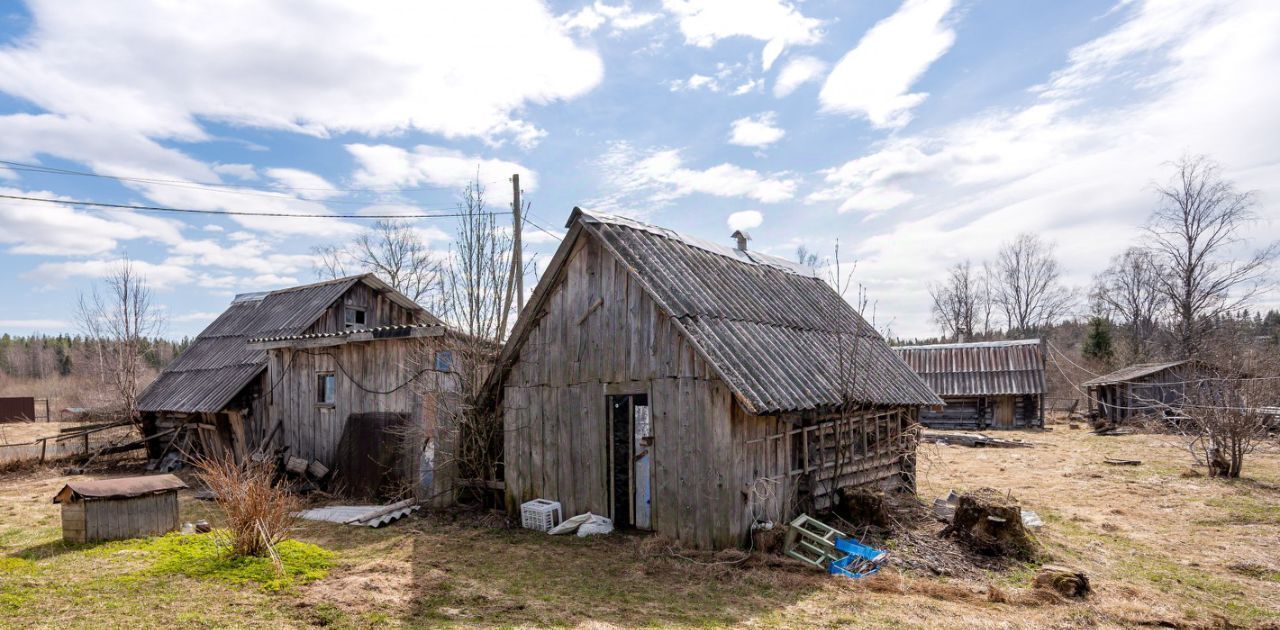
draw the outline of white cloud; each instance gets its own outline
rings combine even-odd
[[[601,180],[607,182],[609,193],[586,203],[584,207],[605,212],[641,217],[678,199],[695,194],[705,194],[729,198],[748,198],[764,203],[775,203],[794,198],[799,181],[787,173],[769,174],[727,163],[703,169],[686,168],[680,151],[673,149],[640,151],[627,142],[616,142],[599,159]]]
[[[202,229],[206,231],[218,233],[218,232],[222,232],[225,230],[222,226],[215,224],[206,224]]]
[[[35,201],[0,199],[0,243],[9,244],[8,252],[14,254],[39,255],[89,255],[105,253],[116,248],[120,241],[147,238],[172,242],[182,240],[178,232],[182,223],[142,215],[126,211],[106,213],[99,216],[66,205]],[[0,188],[0,194],[66,201],[71,199],[45,191],[32,191],[10,188]]]
[[[343,194],[328,181],[319,175],[304,170],[289,168],[271,168],[266,170],[266,175],[282,188],[288,190],[302,198],[323,200]]]
[[[207,139],[199,119],[319,135],[351,131],[379,135],[411,129],[450,137],[478,137],[494,143],[510,139],[529,147],[545,132],[518,116],[523,107],[579,97],[602,81],[603,65],[597,52],[577,46],[541,1],[520,1],[336,3],[309,6],[305,11],[275,3],[243,2],[234,5],[136,0],[124,8],[86,0],[37,0],[31,4],[32,28],[27,35],[0,49],[0,90],[50,111],[160,138]],[[508,54],[502,46],[475,44],[519,41],[519,54]]]
[[[955,32],[943,22],[952,6],[952,0],[906,0],[897,12],[873,26],[852,50],[839,61],[828,76],[819,96],[824,111],[864,116],[876,127],[901,127],[911,119],[910,110],[925,100],[926,93],[908,93],[912,86],[934,62],[949,50],[955,39]]]
[[[1280,198],[1280,167],[1270,146],[1256,139],[1280,137],[1280,109],[1257,106],[1280,101],[1280,85],[1271,79],[1280,57],[1280,41],[1268,35],[1280,29],[1280,7],[1270,1],[1203,3],[1194,16],[1177,11],[1175,20],[1163,2],[1133,3],[1124,7],[1126,18],[1112,31],[1072,52],[1068,65],[1035,91],[1040,97],[1027,106],[985,112],[931,132],[890,138],[869,154],[823,172],[827,186],[809,196],[810,202],[839,202],[841,209],[876,213],[892,208],[896,220],[879,231],[871,228],[858,246],[859,274],[884,312],[896,313],[898,331],[908,335],[934,334],[920,280],[940,277],[947,265],[964,259],[987,260],[1000,241],[1022,231],[1034,231],[1058,243],[1068,283],[1083,287],[1109,258],[1140,238],[1139,228],[1156,204],[1150,183],[1168,178],[1167,161],[1187,151],[1206,153],[1223,163],[1226,175],[1244,189],[1259,190],[1259,214],[1268,218],[1250,230],[1256,244],[1280,238],[1275,205]],[[1133,68],[1141,68],[1144,81],[1133,81]],[[1124,46],[1099,45],[1122,39]],[[1106,49],[1107,55],[1079,53]]]
[[[812,56],[797,56],[790,59],[780,71],[774,85],[773,93],[776,98],[783,98],[791,94],[802,84],[820,79],[827,69],[827,63]]]
[[[720,89],[719,83],[712,77],[695,73],[685,80],[677,79],[670,82],[670,89],[672,92],[685,91],[693,91],[701,89],[706,89],[712,92],[718,92]]]
[[[649,25],[661,16],[656,13],[635,12],[628,1],[618,5],[610,5],[598,0],[592,4],[585,6],[577,11],[561,15],[558,19],[566,29],[579,31],[585,34],[591,34],[607,23],[614,34],[640,28]]]
[[[207,165],[179,151],[164,146],[136,132],[84,118],[47,114],[14,114],[0,116],[0,157],[16,161],[36,161],[39,154],[49,154],[87,164],[93,172],[104,175],[149,180],[153,182],[125,181],[123,185],[144,195],[154,205],[197,210],[297,214],[332,214],[323,204],[287,194],[200,185],[195,182],[219,182],[218,174]],[[338,220],[232,216],[233,220],[244,226],[277,233],[333,237],[353,234],[354,226]],[[170,243],[180,240],[176,227],[182,224],[136,214],[122,214],[114,220],[147,225],[157,231],[156,236]]]
[[[758,115],[733,120],[729,143],[737,145],[751,147],[765,147],[778,141],[785,135],[785,131],[776,126],[776,112],[766,112]]]
[[[751,79],[740,85],[731,92],[732,95],[737,96],[744,95],[756,90],[763,85],[763,79]]]
[[[249,164],[231,163],[229,164],[223,163],[212,165],[213,172],[223,175],[227,175],[244,180],[258,180],[258,175],[256,169],[253,165]]]
[[[166,318],[169,322],[181,323],[186,322],[194,322],[209,323],[222,314],[219,312],[203,311],[192,312],[174,316],[170,316]]]
[[[762,68],[767,71],[787,46],[815,44],[822,39],[821,21],[804,15],[792,4],[783,0],[663,0],[664,8],[678,19],[680,28],[688,44],[708,49],[720,40],[732,37],[743,36],[766,42],[762,55]]]
[[[95,259],[93,260],[42,263],[24,276],[29,279],[48,282],[63,281],[78,277],[97,279],[105,277],[118,268],[124,259]],[[181,284],[185,284],[192,279],[191,270],[183,266],[165,263],[159,264],[135,259],[130,261],[130,265],[142,276],[150,287],[157,289],[169,289]]]
[[[727,224],[730,230],[749,230],[760,226],[763,222],[763,214],[755,210],[749,210],[731,213],[727,219]]]
[[[345,146],[360,166],[352,178],[358,185],[376,187],[408,187],[426,185],[443,188],[455,193],[478,178],[485,187],[489,201],[511,202],[510,175],[519,173],[522,190],[533,192],[538,186],[538,173],[518,163],[497,159],[488,159],[469,155],[457,150],[427,145],[419,145],[410,150],[390,145],[349,144]]]

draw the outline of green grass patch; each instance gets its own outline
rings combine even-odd
[[[179,574],[195,578],[215,580],[237,585],[256,584],[266,591],[278,591],[296,584],[304,584],[325,577],[333,564],[333,553],[313,544],[292,540],[283,541],[276,547],[284,571],[278,575],[271,558],[231,556],[229,546],[219,540],[220,532],[216,531],[208,534],[186,535],[175,533],[153,538],[111,542],[92,549],[90,553],[96,555],[109,555],[132,552],[140,553],[152,562],[147,571],[154,574]]]
[[[1214,525],[1219,524],[1242,525],[1280,525],[1280,507],[1274,503],[1263,501],[1247,495],[1235,495],[1213,498],[1206,501],[1206,505],[1223,510],[1222,516],[1198,520],[1196,524]]]

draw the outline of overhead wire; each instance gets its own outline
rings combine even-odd
[[[143,205],[123,204],[101,202],[53,199],[16,195],[0,194],[0,199],[8,199],[68,206],[79,206],[92,209],[115,210],[127,210],[147,212],[234,216],[248,216],[284,218],[343,219],[427,219],[461,217],[472,213],[457,212],[453,213],[421,214],[330,214],[308,213],[263,212],[216,210]],[[487,215],[500,215],[511,214],[511,211],[483,211]]]
[[[274,185],[268,188],[252,186],[244,184],[231,184],[223,182],[206,182],[174,179],[133,177],[113,175],[4,160],[0,160],[0,165],[10,170],[26,172],[110,179],[118,181],[164,185],[174,184],[186,186],[201,186],[269,192],[276,190],[358,193],[363,192],[391,193],[428,191],[437,190],[456,190],[454,186],[420,186],[408,188],[396,187],[339,188],[333,187],[302,187],[282,185]],[[482,183],[487,186],[505,183],[495,180]]]

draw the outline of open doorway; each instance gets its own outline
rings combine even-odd
[[[607,407],[609,411],[611,479],[611,517],[616,528],[632,527],[646,530],[651,529],[651,499],[653,432],[650,410],[646,394],[608,395]]]

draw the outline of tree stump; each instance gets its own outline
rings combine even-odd
[[[1087,576],[1082,572],[1056,565],[1044,565],[1034,579],[1033,584],[1035,588],[1052,591],[1069,598],[1083,598],[1091,592],[1091,587]]]
[[[942,531],[942,535],[954,537],[977,552],[986,555],[1031,560],[1037,555],[1038,545],[1023,526],[1020,506],[1013,499],[998,491],[990,488],[984,488],[960,495],[951,525]]]

